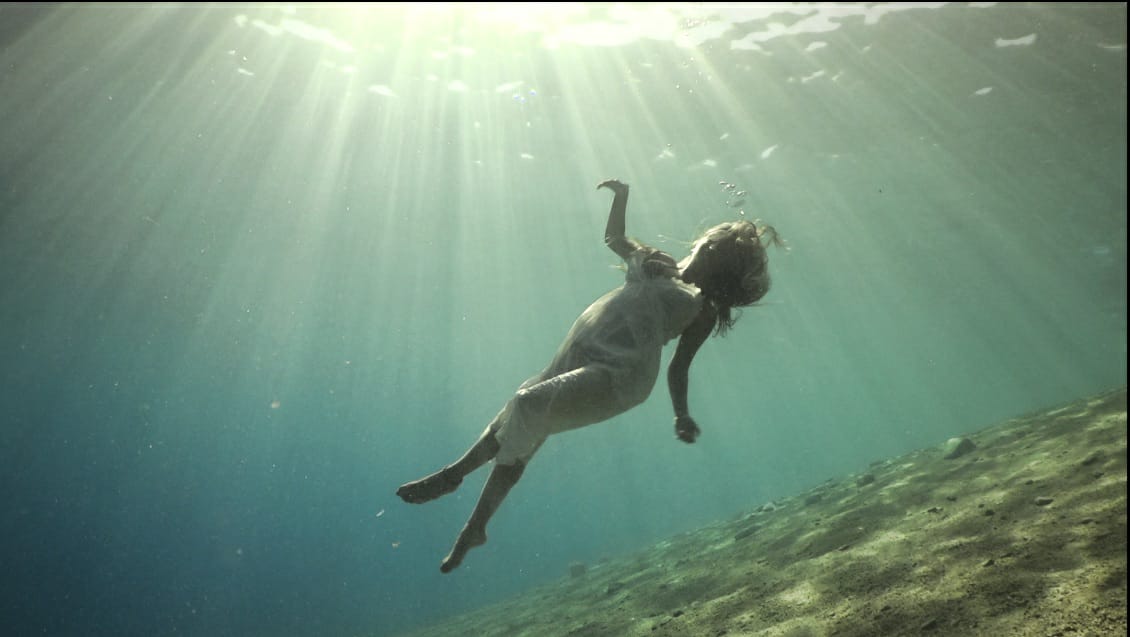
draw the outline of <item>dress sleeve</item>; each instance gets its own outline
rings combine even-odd
[[[630,282],[637,281],[643,281],[646,277],[646,273],[643,266],[643,263],[649,253],[647,248],[641,246],[631,252],[625,262],[627,269],[626,281]]]

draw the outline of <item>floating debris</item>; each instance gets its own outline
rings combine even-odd
[[[505,83],[498,86],[494,89],[496,93],[509,93],[514,91],[520,87],[524,82],[519,80]]]
[[[397,97],[397,95],[388,85],[370,85],[367,90],[371,93],[387,97]]]
[[[1033,33],[1032,34],[1014,39],[998,38],[994,41],[995,47],[1000,48],[1014,46],[1026,46],[1034,44],[1037,38],[1037,34]]]

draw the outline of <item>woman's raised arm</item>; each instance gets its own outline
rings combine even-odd
[[[615,196],[610,211],[605,236],[605,244],[625,261],[639,247],[637,243],[626,236],[625,231],[626,226],[625,217],[629,189],[628,185],[614,179],[602,182],[596,187],[601,188],[607,188],[613,191]]]

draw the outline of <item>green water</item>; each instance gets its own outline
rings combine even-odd
[[[6,494],[0,608],[15,634],[387,635],[484,604],[565,574],[567,563],[628,552],[893,455],[1126,382],[1126,12],[1124,4],[942,4],[932,5],[0,5],[0,476]],[[675,442],[665,386],[624,417],[549,440],[492,523],[489,540],[455,574],[440,576],[437,566],[472,507],[483,477],[476,473],[456,495],[418,508],[398,501],[396,486],[456,459],[522,380],[544,367],[578,312],[624,278],[601,239],[611,197],[594,185],[613,176],[631,184],[628,233],[681,257],[698,231],[725,219],[760,218],[776,227],[790,248],[769,253],[774,289],[723,338],[707,342],[691,369],[691,408],[704,433],[694,447]]]

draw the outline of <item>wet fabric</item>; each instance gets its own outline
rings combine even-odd
[[[503,464],[529,460],[549,435],[606,420],[644,402],[657,380],[663,345],[681,334],[700,311],[703,302],[700,291],[694,286],[664,275],[648,275],[642,263],[654,251],[640,248],[628,257],[626,283],[596,300],[577,318],[550,364],[542,372],[526,381],[489,426],[501,446],[495,462]],[[530,393],[522,400],[518,400],[524,389]]]

